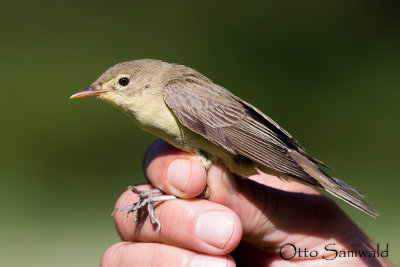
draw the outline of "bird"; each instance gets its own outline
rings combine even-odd
[[[370,207],[362,194],[344,182],[328,174],[323,168],[331,168],[327,164],[309,155],[293,136],[257,108],[195,70],[180,64],[173,64],[153,59],[137,59],[116,64],[108,69],[94,82],[88,87],[73,94],[70,98],[94,96],[111,103],[128,115],[142,129],[166,141],[177,148],[194,154],[200,159],[207,170],[215,162],[222,163],[231,173],[246,177],[262,172],[273,175],[285,180],[294,180],[316,188],[320,188],[375,218],[379,213]],[[160,223],[154,215],[153,204],[160,201],[175,199],[173,195],[163,195],[161,190],[140,191],[134,187],[129,188],[141,198],[137,203],[118,209],[139,212],[142,207],[147,206],[151,221],[160,229]]]

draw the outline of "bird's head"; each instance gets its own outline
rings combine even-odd
[[[163,89],[167,81],[175,77],[172,71],[173,67],[183,68],[176,65],[167,63],[159,60],[145,59],[123,62],[113,66],[107,70],[94,82],[88,87],[74,94],[69,98],[78,98],[92,96],[96,96],[103,100],[113,104],[125,113],[131,118],[143,129],[167,140],[175,140],[175,137],[181,134],[180,129],[175,119],[164,100],[163,95]]]
[[[94,82],[88,87],[79,91],[71,96],[70,98],[78,98],[92,96],[96,96],[123,108],[127,104],[132,102],[138,97],[151,97],[153,89],[161,82],[160,74],[165,67],[165,63],[158,60],[146,59],[123,62],[115,65],[106,71]]]

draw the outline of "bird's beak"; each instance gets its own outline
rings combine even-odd
[[[79,91],[71,96],[70,99],[86,97],[91,96],[97,96],[106,92],[114,91],[114,89],[99,90],[92,86],[90,86],[86,88]]]

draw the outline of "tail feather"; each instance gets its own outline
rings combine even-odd
[[[376,210],[372,209],[364,200],[364,195],[360,193],[356,190],[347,184],[340,180],[336,178],[328,176],[331,178],[332,183],[325,184],[324,187],[325,190],[338,198],[359,209],[364,212],[373,217],[376,217],[380,214]]]
[[[349,190],[359,197],[364,199],[365,195],[361,193],[349,185],[337,178],[327,175],[328,176],[337,184],[341,186],[342,187],[343,187],[347,190]]]
[[[366,202],[363,194],[360,193],[349,185],[338,179],[330,176],[321,169],[319,167],[304,156],[296,151],[292,150],[290,152],[291,157],[297,162],[310,177],[314,178],[317,183],[315,186],[320,187],[324,189],[328,192],[340,199],[357,208],[364,212],[373,217],[377,217],[379,213],[370,207]]]

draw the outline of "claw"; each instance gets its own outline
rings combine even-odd
[[[156,230],[157,232],[160,231],[161,225],[159,221],[155,216],[153,207],[153,203],[149,203],[148,206],[148,211],[152,224],[157,224],[157,230]]]
[[[172,195],[162,195],[162,191],[158,189],[144,190],[145,191],[140,190],[133,186],[129,186],[128,189],[139,196],[139,201],[133,204],[115,209],[118,211],[127,211],[127,217],[130,213],[135,212],[139,215],[141,208],[147,205],[147,207],[150,218],[152,224],[157,224],[157,232],[160,231],[161,225],[160,221],[156,217],[154,213],[154,209],[153,204],[159,202],[169,200],[176,199],[176,197]],[[136,216],[135,221],[136,221],[138,216]],[[111,214],[113,215],[115,211]]]

